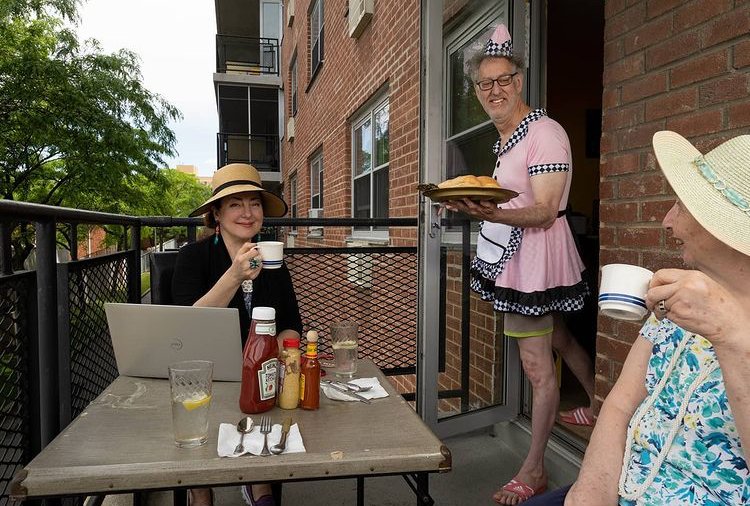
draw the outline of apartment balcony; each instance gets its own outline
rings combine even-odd
[[[279,149],[279,136],[274,134],[268,135],[240,134],[218,132],[217,137],[217,167],[232,163],[250,163],[258,169],[267,180],[265,172],[280,176]]]
[[[279,46],[278,39],[257,37],[217,34],[216,39],[216,73],[250,75],[279,75]]]

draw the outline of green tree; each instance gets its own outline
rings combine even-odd
[[[180,111],[143,86],[137,54],[124,49],[112,54],[104,54],[96,41],[79,42],[74,31],[66,26],[64,21],[77,22],[77,0],[0,0],[0,150],[0,198],[103,211],[121,211],[125,208],[135,209],[144,196],[139,190],[144,180],[166,188],[165,175],[158,169],[165,166],[165,157],[174,155],[175,137],[168,123],[181,118]],[[14,233],[14,265],[26,257],[32,248],[29,232],[22,227]]]

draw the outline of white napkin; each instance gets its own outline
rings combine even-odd
[[[362,387],[371,386],[370,390],[355,393],[367,399],[374,399],[386,397],[389,395],[385,389],[381,385],[376,377],[370,378],[361,378],[349,380],[348,382]],[[321,388],[326,397],[333,400],[350,401],[358,402],[358,400],[352,396],[350,396],[331,387],[325,383],[321,382]]]
[[[258,455],[262,452],[264,436],[260,432],[260,428],[257,424],[254,429],[244,437],[244,444],[245,452],[241,454],[235,454],[234,450],[240,441],[240,434],[237,430],[235,425],[225,423],[221,423],[219,429],[218,437],[217,452],[220,457],[235,457],[249,453],[254,455]],[[293,424],[287,436],[286,447],[283,454],[305,452],[306,450],[297,424]],[[268,448],[279,443],[281,436],[281,424],[274,424],[271,431],[268,435]],[[254,422],[259,423],[260,419],[259,416]]]

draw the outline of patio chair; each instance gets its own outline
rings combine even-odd
[[[168,305],[173,304],[172,295],[172,281],[178,250],[169,250],[161,252],[153,252],[149,253],[150,277],[151,304]]]

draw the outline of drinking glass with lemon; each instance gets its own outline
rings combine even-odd
[[[200,446],[206,442],[208,434],[208,416],[211,402],[213,362],[196,360],[173,363],[169,367],[169,375],[171,395],[172,413],[175,443],[179,447],[188,448]]]

